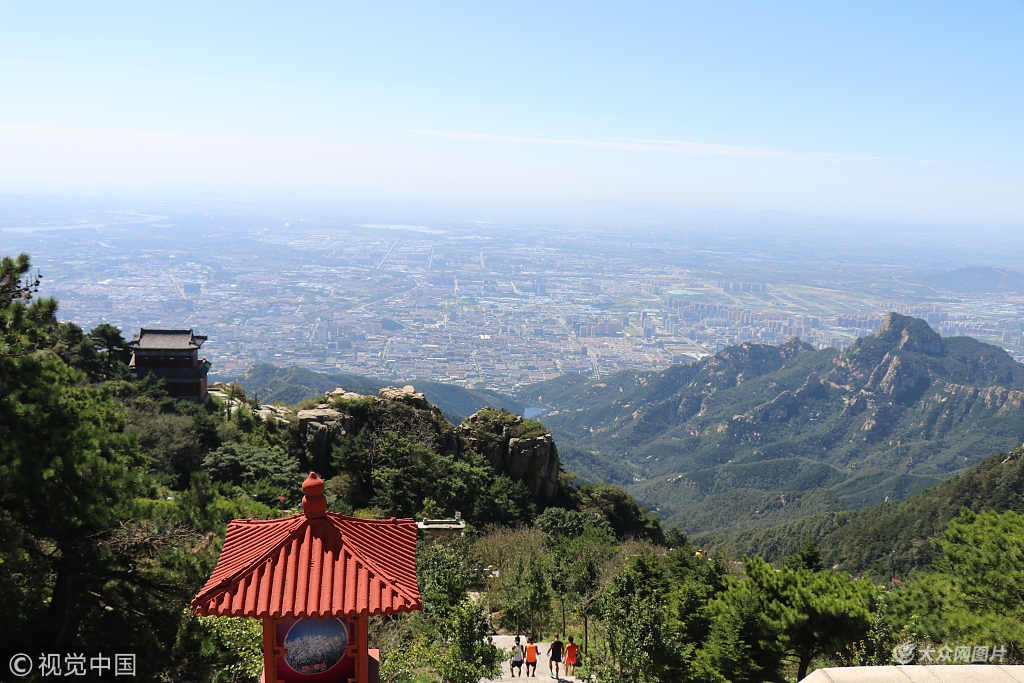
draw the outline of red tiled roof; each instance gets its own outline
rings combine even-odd
[[[417,528],[412,519],[365,520],[327,512],[326,518],[310,519],[302,514],[275,520],[234,520],[229,524],[224,548],[213,574],[191,604],[193,612],[204,615],[226,616],[319,618],[329,616],[375,615],[418,610],[422,608],[417,582],[415,564]]]

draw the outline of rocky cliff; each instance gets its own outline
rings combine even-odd
[[[505,474],[524,483],[535,497],[541,500],[552,499],[558,495],[560,462],[556,446],[550,433],[538,423],[504,411],[484,409],[467,418],[462,424],[462,432],[467,441],[468,447],[484,455],[498,474]]]
[[[297,412],[296,436],[305,448],[309,465],[315,469],[326,469],[333,449],[346,436],[354,436],[367,427],[377,430],[391,430],[429,445],[443,455],[455,455],[472,450],[484,456],[496,473],[523,482],[538,503],[554,500],[559,494],[560,461],[553,438],[541,424],[506,411],[486,408],[466,419],[458,429],[446,421],[442,412],[412,386],[381,388],[375,398],[339,390],[327,393],[325,402]],[[381,410],[367,411],[372,404]]]
[[[353,430],[353,420],[352,416],[329,407],[329,404],[320,404],[315,409],[300,410],[297,414],[299,432],[306,447],[308,460],[311,467],[318,470],[322,470],[330,453],[331,448],[341,437]]]

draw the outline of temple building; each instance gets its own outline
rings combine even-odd
[[[194,334],[192,330],[175,330],[141,329],[138,335],[127,346],[134,352],[128,368],[139,378],[151,374],[163,381],[169,394],[173,397],[204,403],[207,399],[207,378],[211,365],[206,359],[200,359],[197,352],[208,337]]]

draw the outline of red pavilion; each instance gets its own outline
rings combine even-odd
[[[303,514],[275,520],[234,520],[229,524],[224,547],[212,576],[191,603],[193,612],[201,615],[257,618],[263,621],[264,663],[263,683],[376,683],[376,660],[370,656],[367,639],[368,616],[421,610],[422,606],[416,578],[417,525],[413,519],[366,520],[328,512],[323,481],[313,472],[303,483]]]

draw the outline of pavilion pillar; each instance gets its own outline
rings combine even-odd
[[[358,616],[356,622],[356,636],[358,648],[356,658],[356,677],[357,683],[370,683],[369,678],[368,634],[368,615],[364,613]]]
[[[276,643],[276,627],[273,619],[269,618],[262,619],[263,633],[264,674],[260,683],[278,683],[275,653]]]

